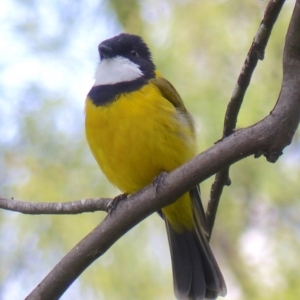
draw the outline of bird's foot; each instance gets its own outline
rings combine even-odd
[[[164,184],[165,186],[165,178],[168,174],[169,173],[162,171],[164,172],[162,172],[156,177],[155,178],[152,183],[156,190],[157,195]]]
[[[116,208],[120,202],[126,199],[127,199],[127,194],[125,193],[120,195],[119,195],[114,198],[111,202],[108,209],[108,214],[111,215],[112,215],[113,212]]]

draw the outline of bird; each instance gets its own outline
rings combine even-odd
[[[197,153],[195,126],[192,116],[187,110],[179,94],[170,82],[164,78],[153,62],[152,55],[148,46],[140,36],[127,33],[122,33],[99,43],[98,49],[100,60],[95,73],[95,81],[86,98],[85,105],[85,129],[87,141],[91,151],[102,171],[111,183],[120,189],[124,194],[129,195],[134,193],[148,185],[163,172],[170,172],[194,157]],[[183,195],[172,204],[162,208],[159,213],[165,221],[172,263],[174,292],[177,299],[189,300],[215,299],[219,296],[225,296],[227,292],[225,281],[208,242],[208,232],[204,210],[201,200],[199,187],[195,186],[192,190]]]

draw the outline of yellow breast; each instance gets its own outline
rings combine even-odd
[[[162,97],[158,89],[153,84],[149,84],[137,91],[122,95],[116,100],[105,105],[96,107],[90,99],[86,99],[86,136],[92,152],[102,170],[110,181],[122,191],[130,194],[148,185],[163,171],[169,172],[182,164],[195,155],[196,151],[195,137],[193,130],[183,114],[177,110],[169,101]]]

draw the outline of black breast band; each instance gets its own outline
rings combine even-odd
[[[138,90],[148,82],[148,81],[149,80],[144,77],[142,77],[135,80],[127,82],[122,82],[110,85],[103,85],[95,86],[89,91],[88,96],[93,102],[96,106],[100,106],[105,105],[115,100],[120,94],[129,93]]]

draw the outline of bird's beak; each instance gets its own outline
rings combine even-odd
[[[109,58],[111,58],[112,53],[112,49],[109,47],[105,45],[101,44],[98,46],[98,50],[100,55],[101,60]]]

